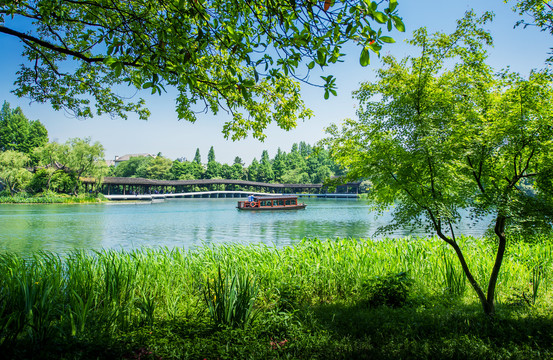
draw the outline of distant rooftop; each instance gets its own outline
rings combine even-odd
[[[137,154],[128,154],[121,156],[115,156],[115,160],[105,160],[109,167],[110,166],[116,166],[120,163],[124,161],[127,161],[134,157],[150,157],[154,158],[157,156],[152,154],[146,153],[139,153]]]
[[[152,154],[146,153],[140,153],[138,154],[128,154],[121,156],[115,156],[115,160],[113,160],[117,163],[123,161],[127,161],[131,159],[129,158],[136,157],[150,157],[154,158],[157,156]]]

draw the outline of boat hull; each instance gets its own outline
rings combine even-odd
[[[237,207],[237,209],[245,211],[264,211],[285,210],[297,210],[304,209],[308,205],[304,204],[297,204],[299,205],[279,206],[264,206],[258,207],[260,206],[252,207]]]

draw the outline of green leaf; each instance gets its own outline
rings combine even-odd
[[[400,17],[396,16],[393,16],[392,19],[394,23],[394,25],[397,30],[401,32],[405,32],[405,26]]]
[[[325,66],[326,64],[326,54],[322,49],[318,49],[317,52],[317,63],[321,66]]]
[[[392,38],[388,36],[381,36],[383,37],[378,38],[382,41],[386,43],[395,43],[395,40]]]
[[[390,12],[392,12],[396,9],[397,5],[398,5],[397,0],[390,0],[389,4],[389,8]]]
[[[314,68],[315,64],[314,60],[313,62],[312,60],[307,66],[310,70]]]
[[[374,17],[377,22],[383,24],[388,20],[388,18],[384,13],[380,12],[374,12]]]
[[[240,87],[242,95],[245,100],[249,100],[250,99],[250,95],[248,91],[247,91],[245,87]]]
[[[369,51],[367,47],[364,47],[361,53],[360,60],[360,65],[364,67],[370,64],[370,56]]]
[[[122,65],[120,62],[116,62],[118,63],[115,63],[114,72],[115,77],[119,77],[121,74],[123,66]]]

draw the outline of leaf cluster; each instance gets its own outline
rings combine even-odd
[[[386,1],[384,10],[381,3],[365,1],[267,0],[256,2],[237,0],[179,0],[107,2],[103,0],[76,1],[70,0],[22,0],[0,3],[0,33],[19,38],[25,45],[24,55],[27,61],[21,65],[16,83],[15,95],[29,97],[38,102],[50,102],[55,109],[66,109],[78,117],[91,117],[93,112],[126,118],[128,112],[135,112],[143,119],[150,115],[142,99],[132,102],[116,91],[124,87],[151,90],[152,94],[163,94],[168,86],[177,89],[176,108],[179,118],[194,122],[197,112],[226,110],[232,117],[222,129],[227,137],[238,140],[251,132],[255,138],[264,139],[263,130],[272,121],[285,130],[295,127],[297,119],[312,116],[300,99],[298,80],[308,82],[310,71],[317,65],[323,68],[342,60],[341,48],[348,42],[354,42],[363,48],[361,56],[362,65],[368,64],[369,51],[378,54],[383,44],[393,42],[392,38],[383,35],[380,26],[404,31],[404,25],[398,14],[397,0]],[[335,78],[324,77],[325,98],[336,93]],[[24,24],[25,31],[16,30],[19,24]]]
[[[327,131],[330,137],[323,142],[331,147],[333,158],[348,169],[348,178],[355,179],[365,177],[371,181],[372,190],[369,195],[378,210],[394,206],[395,221],[382,230],[392,230],[399,226],[426,223],[429,229],[454,236],[454,226],[461,216],[460,209],[468,210],[474,217],[491,215],[505,219],[507,225],[540,228],[551,226],[550,180],[546,180],[551,169],[553,130],[550,124],[553,95],[552,77],[548,71],[534,71],[527,79],[508,71],[496,73],[486,62],[485,46],[492,43],[491,37],[481,26],[492,18],[489,13],[477,19],[473,13],[468,13],[452,34],[427,34],[425,29],[416,30],[410,43],[420,49],[421,55],[398,60],[390,56],[384,59],[385,67],[377,71],[377,81],[363,84],[355,95],[360,102],[357,120],[345,120],[342,128],[333,125]]]

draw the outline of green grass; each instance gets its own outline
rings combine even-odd
[[[64,194],[59,194],[51,191],[34,195],[23,193],[16,194],[12,196],[3,191],[0,197],[0,203],[19,204],[57,204],[64,203],[68,204],[79,203],[96,203],[106,201],[105,197],[101,194],[80,194],[76,196]]]
[[[0,352],[14,358],[121,359],[350,359],[445,358],[524,359],[553,357],[552,271],[553,247],[549,238],[514,243],[508,250],[497,287],[497,316],[485,317],[475,295],[459,276],[460,269],[449,249],[436,239],[405,238],[377,241],[349,239],[326,240],[307,239],[294,246],[280,249],[264,245],[222,245],[191,250],[173,249],[144,249],[128,252],[106,250],[98,253],[74,252],[63,258],[54,254],[40,253],[24,258],[8,252],[0,255]],[[479,281],[484,285],[493,261],[493,241],[464,237],[462,246]]]

